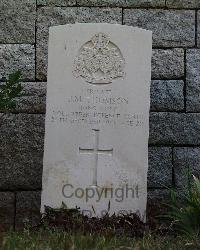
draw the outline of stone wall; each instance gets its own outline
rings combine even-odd
[[[167,192],[164,187],[175,187],[182,189],[187,181],[186,174],[189,167],[198,177],[200,173],[200,0],[195,0],[48,0],[0,0],[0,78],[18,69],[22,69],[24,86],[29,95],[18,100],[16,112],[4,115],[0,121],[0,221],[3,226],[19,228],[26,222],[30,221],[33,225],[37,222],[40,203],[44,130],[45,98],[46,86],[48,27],[54,25],[79,22],[103,22],[124,24],[142,27],[153,31],[153,47],[152,70],[150,127],[149,154],[149,174],[148,178],[149,196],[149,201],[167,199]]]

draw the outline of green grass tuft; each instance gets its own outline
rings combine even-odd
[[[193,183],[190,184],[192,185],[188,185],[188,189],[186,193],[184,194],[182,198],[182,202],[179,201],[178,195],[176,191],[172,190],[171,191],[171,206],[170,204],[171,211],[166,217],[170,219],[172,219],[173,223],[178,231],[185,234],[189,236],[189,235],[193,234],[200,235],[200,180],[193,176]]]
[[[71,234],[61,231],[57,230],[53,231],[47,230],[41,230],[33,232],[27,230],[23,232],[11,232],[4,235],[2,242],[2,248],[0,249],[7,250],[109,250],[113,249],[117,250],[126,250],[130,249],[141,250],[160,250],[164,249],[168,250],[191,249],[200,249],[200,239],[195,236],[189,238],[185,237],[177,236],[178,237],[168,236],[162,237],[149,234],[146,235],[142,238],[114,237],[115,236],[107,237],[94,234]]]

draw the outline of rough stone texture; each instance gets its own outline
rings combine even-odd
[[[164,7],[165,5],[165,0],[77,0],[78,5],[83,6],[106,6],[123,7]]]
[[[184,83],[183,81],[173,80],[167,81],[155,80],[151,82],[151,110],[154,111],[180,111],[184,109]]]
[[[17,112],[26,113],[45,113],[46,107],[46,83],[42,82],[34,82],[28,83],[28,82],[22,84],[23,88],[23,93],[24,91],[25,96],[18,98],[16,104],[17,104],[16,109]]]
[[[200,6],[200,1],[198,0],[166,0],[166,6],[170,8],[199,8]]]
[[[165,215],[169,208],[165,205],[170,203],[170,194],[169,190],[165,189],[153,189],[155,190],[150,190],[148,191],[147,208],[147,223],[150,214],[151,218],[155,218],[156,220],[156,216],[161,215]]]
[[[37,66],[37,79],[42,80],[46,80],[47,68],[47,55],[48,51],[47,50],[48,30],[49,26],[65,24],[68,23],[83,22],[87,23],[90,22],[121,23],[122,21],[122,16],[121,9],[117,8],[75,8],[77,7],[71,8],[62,8],[56,7],[54,8],[40,8],[38,15],[38,19],[37,30],[38,28],[37,37],[37,56],[36,60]]]
[[[15,197],[14,193],[10,192],[0,192],[0,230],[3,230],[12,228],[14,224],[15,202]]]
[[[47,6],[45,5],[52,6],[71,6],[76,5],[76,0],[37,0],[37,5],[38,5]]]
[[[170,187],[171,186],[172,186],[172,149],[168,147],[150,147],[149,150],[149,161],[148,180],[148,187],[155,188],[166,186]]]
[[[156,189],[154,190],[148,190],[148,201],[149,203],[156,202],[157,204],[158,200],[160,200],[164,201],[169,200],[170,196],[169,198],[169,190],[165,189]]]
[[[42,165],[43,149],[44,125],[44,115],[27,114],[7,114],[1,118],[1,122],[0,127],[1,131],[0,136],[0,190],[17,190],[21,189],[26,190],[31,190],[41,188]]]
[[[23,74],[23,78],[29,80],[35,80],[35,49],[33,45],[15,44],[8,44],[4,45],[0,45],[0,78],[5,77],[9,74],[18,70],[20,70]]]
[[[200,47],[200,11],[198,11],[197,14],[197,46]]]
[[[195,12],[191,10],[163,10],[159,9],[155,10],[143,10],[126,9],[124,12],[124,24],[129,25],[141,27],[153,31],[153,46],[168,46],[172,47],[183,46],[195,46]]]
[[[30,1],[24,0],[1,0],[0,3],[0,43],[34,43],[35,41],[35,28],[36,8],[36,0],[28,0]]]
[[[176,49],[165,49],[167,50],[159,49],[155,49],[153,50],[152,61],[152,78],[156,79],[160,79],[164,78],[169,79],[175,79],[180,78],[184,76],[184,50],[179,48],[174,48]]]
[[[187,111],[196,112],[200,112],[200,49],[190,49],[192,50],[188,50],[186,56],[186,80],[187,84],[186,89],[186,105]]]
[[[175,182],[176,186],[180,188],[180,187],[184,188],[187,187],[188,183],[188,175],[190,171],[190,174],[194,174],[196,177],[200,178],[200,147],[193,148],[191,147],[181,147],[179,148],[175,148],[174,151],[174,164]]]
[[[196,145],[200,144],[200,113],[196,114],[190,113],[191,114],[177,113],[166,113],[160,112],[158,113],[151,113],[150,118],[150,143],[153,144],[175,144],[173,145],[181,144],[185,144]]]
[[[25,225],[28,226],[35,226],[39,224],[40,220],[40,202],[41,192],[39,191],[24,191],[20,192],[17,192],[16,197],[16,218],[15,222],[16,228],[17,229],[23,228]]]

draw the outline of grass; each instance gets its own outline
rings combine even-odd
[[[166,217],[167,217],[173,221],[176,230],[187,235],[196,234],[200,236],[200,179],[199,179],[194,176],[193,175],[193,179],[192,183],[188,183],[188,189],[182,197],[182,205],[179,200],[177,196],[178,196],[176,191],[171,190],[171,203],[169,206],[171,211],[170,211]],[[190,178],[190,175],[188,175],[188,178]]]
[[[184,236],[159,236],[148,234],[141,238],[135,238],[107,236],[94,235],[72,234],[67,233],[57,230],[53,231],[47,230],[32,231],[26,230],[23,232],[13,232],[5,233],[2,238],[1,245],[1,249],[6,250],[62,250],[104,250],[115,249],[124,250],[128,249],[141,250],[169,250],[200,249],[200,239],[196,236],[192,236],[188,237]]]

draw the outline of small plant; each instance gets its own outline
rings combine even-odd
[[[20,71],[16,71],[16,72],[9,75],[7,79],[4,78],[2,83],[0,85],[0,111],[3,112],[9,111],[15,109],[16,107],[16,98],[23,96],[22,92],[23,88],[21,84],[20,85],[20,80],[22,75]]]
[[[164,217],[167,217],[173,220],[173,223],[178,231],[188,235],[196,234],[199,235],[200,233],[200,179],[199,179],[194,176],[193,177],[193,181],[192,185],[188,185],[188,189],[184,195],[183,196],[183,201],[181,202],[178,201],[178,196],[176,191],[172,190],[171,191],[171,199],[172,203],[170,207],[172,211],[167,215]]]

